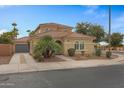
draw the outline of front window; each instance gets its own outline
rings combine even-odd
[[[75,46],[75,50],[79,50],[79,43],[80,42],[76,41]]]
[[[80,50],[84,49],[84,43],[82,41],[80,44]]]
[[[84,48],[84,43],[82,42],[76,41],[74,45],[76,51],[77,50],[83,50]]]

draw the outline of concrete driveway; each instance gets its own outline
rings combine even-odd
[[[119,55],[119,57],[118,58],[109,60],[110,59],[100,60],[85,60],[79,61],[71,60],[62,56],[58,56],[58,57],[66,59],[66,61],[60,62],[39,62],[41,63],[35,62],[35,60],[27,53],[15,53],[12,58],[10,62],[10,64],[4,65],[0,65],[0,74],[15,73],[27,72],[38,71],[52,70],[65,69],[81,68],[93,67],[104,66],[113,65],[124,64],[124,57],[123,55]]]

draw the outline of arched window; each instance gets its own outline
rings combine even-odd
[[[79,50],[79,42],[77,40],[75,43],[75,50]]]

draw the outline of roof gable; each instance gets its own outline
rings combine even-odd
[[[55,25],[64,27],[73,29],[74,28],[70,26],[57,23],[42,23],[44,24],[40,24],[40,26],[45,25]]]

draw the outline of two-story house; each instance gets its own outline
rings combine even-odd
[[[46,35],[50,35],[53,39],[63,47],[63,50],[61,54],[67,55],[68,53],[68,49],[70,48],[74,48],[76,50],[76,54],[78,54],[82,52],[80,51],[84,51],[90,54],[92,54],[94,51],[94,45],[93,41],[95,38],[93,37],[81,34],[80,33],[72,32],[73,27],[68,26],[60,24],[54,23],[44,23],[46,24],[41,24],[36,28],[35,33],[34,35],[30,37],[30,54],[32,54],[34,47],[37,41],[42,38],[42,37]]]

